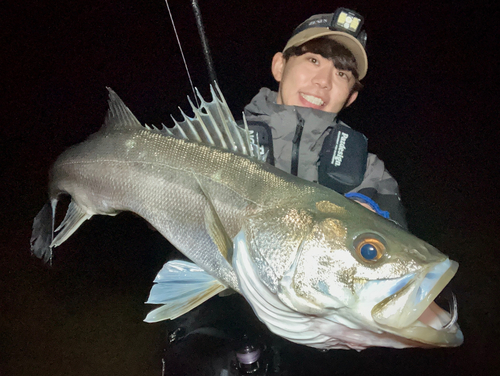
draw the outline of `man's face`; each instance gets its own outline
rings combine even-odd
[[[273,59],[272,72],[274,77],[280,83],[277,100],[278,104],[292,105],[317,109],[327,112],[338,113],[343,107],[351,104],[357,97],[357,92],[349,94],[355,82],[355,79],[350,71],[337,70],[332,61],[314,53],[308,52],[302,55],[289,57],[288,61],[284,60],[282,53],[276,53]]]

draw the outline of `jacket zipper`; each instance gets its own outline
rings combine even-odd
[[[291,164],[291,174],[297,176],[298,172],[299,155],[300,145],[301,138],[305,121],[297,111],[297,120],[298,120],[293,142]]]

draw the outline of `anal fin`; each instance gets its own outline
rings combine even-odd
[[[57,234],[52,241],[50,245],[51,248],[59,246],[61,244],[71,236],[80,226],[83,222],[91,218],[93,215],[86,212],[77,204],[72,200],[71,200],[66,213],[65,217],[61,223],[55,231]],[[53,203],[53,212],[55,212],[55,206]]]

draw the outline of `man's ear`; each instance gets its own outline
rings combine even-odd
[[[272,73],[274,77],[277,82],[281,82],[281,81],[283,74],[283,70],[286,62],[281,52],[277,52],[274,56],[272,60]]]
[[[357,99],[359,91],[355,91],[351,93],[346,103],[345,107],[347,107],[349,106]]]

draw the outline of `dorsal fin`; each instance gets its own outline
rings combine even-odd
[[[109,108],[106,116],[105,121],[103,128],[107,130],[120,129],[145,129],[140,123],[135,116],[119,97],[111,88],[107,87],[109,94],[108,100]]]
[[[209,145],[252,157],[264,162],[268,156],[260,152],[260,146],[253,143],[245,120],[245,130],[237,125],[221,92],[217,84],[215,84],[215,88],[210,86],[212,101],[207,103],[196,89],[196,93],[200,101],[199,107],[196,107],[188,97],[194,116],[189,118],[180,108],[183,119],[180,123],[172,117],[175,125],[172,129],[163,128],[162,131],[166,131],[173,137],[192,141]]]
[[[175,126],[169,129],[163,124],[161,129],[154,126],[142,125],[114,91],[108,87],[109,95],[109,109],[105,119],[104,130],[133,129],[146,129],[176,138],[183,139],[212,146],[248,156],[261,161],[266,161],[267,153],[262,153],[259,145],[254,143],[243,115],[245,129],[237,125],[217,84],[214,87],[210,86],[212,101],[206,102],[197,89],[196,93],[201,103],[197,108],[188,97],[194,116],[192,118],[188,116],[179,108],[184,120],[177,122],[172,116]]]

